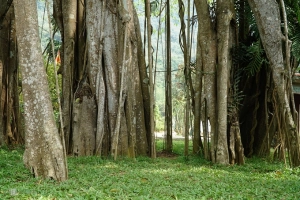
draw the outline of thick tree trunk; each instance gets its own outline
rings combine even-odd
[[[93,0],[86,1],[87,48],[87,56],[88,64],[87,69],[88,79],[91,89],[92,94],[96,96],[97,115],[96,134],[96,153],[102,155],[108,155],[112,154],[113,156],[122,155],[133,157],[137,155],[146,155],[148,151],[148,147],[147,136],[149,128],[145,119],[149,110],[149,104],[143,104],[148,101],[149,89],[147,84],[142,91],[142,83],[147,83],[146,68],[144,58],[137,54],[140,50],[141,41],[137,17],[132,2],[128,1],[119,2],[119,5],[112,1],[106,2],[101,2]]]
[[[201,60],[203,68],[203,97],[207,103],[207,118],[204,124],[204,132],[208,133],[207,132],[205,124],[208,124],[208,118],[211,125],[211,146],[209,151],[208,141],[204,141],[204,154],[207,159],[212,159],[215,163],[215,156],[217,149],[216,125],[216,71],[217,49],[217,39],[214,27],[214,25],[211,20],[207,2],[205,1],[195,1],[196,10],[197,10],[198,21],[202,22],[198,29],[200,37],[197,39],[200,43],[201,55]]]
[[[108,135],[108,131],[106,111],[107,102],[106,101],[106,85],[104,77],[105,75],[104,70],[102,65],[103,61],[103,56],[102,58],[103,50],[103,34],[104,20],[107,14],[104,9],[105,3],[103,2],[91,0],[87,0],[86,5],[86,16],[87,36],[88,54],[87,52],[88,64],[88,68],[87,68],[90,86],[92,90],[93,94],[96,94],[97,109],[97,124],[95,124],[96,128],[96,154],[101,155],[102,153],[102,144],[104,137]],[[98,12],[99,14],[99,18],[96,18],[94,14]],[[99,126],[96,125],[99,124]]]
[[[230,135],[228,133],[228,129],[229,125],[228,120],[228,97],[230,84],[230,72],[232,63],[230,51],[233,45],[235,36],[234,18],[235,16],[234,4],[233,0],[217,0],[214,9],[209,9],[209,4],[205,1],[195,1],[195,5],[197,10],[198,21],[202,23],[198,28],[198,41],[200,45],[198,49],[200,52],[197,52],[197,66],[202,66],[202,70],[200,70],[203,76],[203,88],[203,95],[204,109],[202,109],[203,115],[202,120],[204,121],[203,136],[204,140],[203,143],[204,155],[207,159],[211,159],[214,163],[229,164],[229,148],[228,144]],[[235,155],[235,151],[240,154],[244,154],[241,150],[233,148],[231,153]],[[238,138],[239,131],[235,131],[236,134],[232,134],[233,138]],[[195,118],[195,128],[198,128],[198,123]],[[209,121],[211,127],[210,134],[209,131]],[[202,89],[197,89],[198,93]],[[195,117],[199,118],[198,113]],[[199,103],[198,99],[195,105]],[[239,122],[234,121],[235,124]]]
[[[55,179],[56,180],[62,181],[67,179],[66,159],[64,156],[63,147],[58,132],[54,118],[52,104],[51,106],[50,94],[42,58],[40,41],[38,33],[37,10],[35,0],[30,0],[26,1],[16,0],[15,5],[16,26],[19,51],[19,65],[21,66],[24,101],[25,123],[25,142],[24,163],[31,171],[36,176],[41,176]]]
[[[281,25],[279,8],[276,0],[271,0],[267,1],[261,0],[248,0],[255,17],[258,27],[263,45],[267,56],[269,60],[274,82],[278,97],[280,113],[282,113],[284,120],[286,124],[285,128],[290,156],[291,166],[300,166],[300,155],[299,142],[298,131],[291,112],[290,104],[288,98],[286,85],[285,81],[285,77],[290,69],[285,69],[282,43],[284,39],[281,30]]]

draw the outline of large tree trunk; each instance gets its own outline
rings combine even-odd
[[[87,70],[88,74],[88,78],[92,93],[96,96],[97,115],[96,134],[96,153],[103,155],[124,155],[132,157],[136,155],[146,155],[148,151],[147,134],[150,133],[145,120],[149,108],[145,107],[150,105],[143,103],[148,101],[147,96],[148,91],[142,90],[142,84],[148,79],[144,73],[146,67],[139,54],[141,41],[140,40],[137,17],[131,1],[124,1],[117,4],[113,1],[105,2],[100,2],[93,0],[86,1],[87,39],[87,43],[88,49],[87,53],[88,65]],[[112,7],[115,12],[110,12]]]
[[[230,72],[232,64],[230,50],[233,46],[235,35],[234,19],[235,15],[234,4],[233,0],[218,0],[212,5],[214,9],[209,9],[209,4],[205,1],[195,1],[195,5],[197,10],[198,21],[200,22],[198,29],[198,39],[199,45],[197,55],[197,69],[202,67],[203,71],[201,70],[203,77],[203,88],[203,97],[204,107],[202,110],[204,114],[202,120],[204,121],[203,126],[203,142],[204,156],[216,163],[229,164],[229,148],[228,144],[230,137],[228,133],[229,122],[228,121],[228,99],[230,83]],[[236,150],[242,158],[243,154],[241,143],[235,143],[240,146],[237,148],[231,147],[231,152],[234,156]],[[236,132],[232,135],[232,139],[239,138],[238,121],[234,121],[235,128]],[[210,121],[211,129],[209,134],[208,124]],[[199,114],[197,114],[196,118],[199,118]],[[196,90],[199,94],[199,89]],[[200,102],[197,99],[197,104]],[[196,127],[198,128],[198,123]]]
[[[207,102],[207,108],[203,109],[207,111],[204,121],[204,143],[203,141],[204,149],[204,156],[208,159],[212,159],[215,163],[215,155],[217,150],[216,141],[217,143],[216,130],[216,82],[216,77],[217,43],[217,39],[215,29],[211,19],[209,10],[208,5],[206,1],[195,1],[198,19],[199,22],[202,22],[198,29],[199,33],[198,34],[199,36],[198,41],[200,42],[201,56],[201,60],[203,68],[203,97],[205,102]],[[208,119],[209,119],[211,126],[211,147],[209,148],[208,144],[207,133],[208,133],[207,129]]]
[[[25,123],[25,142],[24,163],[31,171],[36,176],[41,176],[55,179],[56,180],[62,181],[67,179],[66,159],[64,155],[63,147],[59,135],[54,118],[53,109],[51,103],[50,96],[45,69],[43,63],[40,41],[38,33],[37,11],[36,2],[35,0],[29,0],[27,1],[15,0],[15,10],[16,26],[19,51],[19,64],[21,68],[22,76],[22,81],[24,101]]]
[[[267,56],[269,60],[272,72],[273,79],[277,93],[279,102],[279,111],[284,118],[285,124],[285,132],[287,137],[290,161],[292,166],[300,166],[300,157],[299,142],[298,131],[294,120],[291,111],[290,103],[288,99],[288,92],[287,90],[292,88],[286,88],[285,76],[287,76],[290,69],[286,69],[284,62],[283,49],[282,43],[284,38],[281,31],[281,25],[279,8],[276,0],[262,1],[264,0],[248,0],[255,17],[258,27],[263,45]]]
[[[63,98],[64,129],[66,133],[66,144],[70,146],[68,152],[78,155],[90,155],[92,151],[98,155],[128,155],[132,157],[138,154],[144,155],[148,153],[148,142],[151,141],[150,132],[149,113],[150,109],[148,79],[144,57],[141,50],[142,46],[137,16],[131,2],[125,2],[87,0],[83,5],[79,0],[71,4],[58,0],[54,0],[54,12],[56,21],[61,30],[63,41]],[[125,29],[128,35],[125,40]],[[73,18],[77,19],[77,25]],[[81,25],[85,25],[84,29]]]

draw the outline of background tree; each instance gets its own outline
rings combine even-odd
[[[22,118],[20,114],[19,91],[19,76],[17,56],[16,34],[15,27],[15,22],[14,9],[12,1],[0,1],[1,6],[0,11],[0,26],[1,24],[0,33],[0,98],[0,146],[4,144],[21,144],[24,142],[24,138],[22,124]]]

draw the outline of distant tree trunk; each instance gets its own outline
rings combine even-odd
[[[21,68],[22,76],[22,81],[24,101],[25,123],[25,142],[24,163],[36,177],[41,176],[54,179],[60,181],[67,180],[66,158],[64,156],[62,144],[54,118],[53,109],[51,103],[48,85],[42,57],[40,41],[38,30],[37,13],[36,0],[29,0],[27,1],[15,0],[15,12],[16,24],[19,52],[19,64]]]
[[[170,0],[167,0],[166,5],[166,66],[165,87],[166,87],[165,94],[165,99],[166,97],[165,106],[165,110],[166,140],[166,151],[171,152],[172,152],[172,124],[172,89],[171,72],[172,68],[171,63],[171,30],[170,19],[171,15],[170,8]]]
[[[190,64],[190,16],[190,4],[188,1],[188,20],[187,31],[186,33],[185,14],[185,7],[183,1],[179,0],[178,2],[179,8],[179,15],[181,23],[181,30],[180,34],[182,45],[183,52],[184,56],[184,67],[185,87],[185,99],[186,97],[185,106],[185,118],[184,122],[185,142],[184,155],[188,157],[189,143],[190,120],[191,106],[191,94],[190,96],[192,85],[190,85],[191,81]],[[200,126],[200,121],[199,124]]]
[[[146,0],[146,9],[147,29],[147,35],[148,53],[148,57],[149,77],[149,82],[150,102],[150,133],[151,137],[150,144],[150,154],[152,158],[156,158],[156,148],[154,131],[155,127],[154,122],[154,93],[153,72],[153,65],[152,44],[151,40],[152,30],[151,20],[150,5],[150,0]],[[170,112],[171,114],[171,122],[169,121],[171,128],[168,128],[172,130],[172,103],[169,106],[170,111],[168,117],[170,117]],[[167,92],[169,93],[168,96],[170,96],[171,92],[171,80],[168,86]],[[170,145],[167,141],[167,145],[171,146],[171,150],[172,148],[172,139]],[[171,97],[169,101],[171,101],[172,102]],[[171,77],[168,78],[171,79]]]
[[[273,80],[275,85],[275,89],[277,92],[279,103],[279,111],[282,115],[284,119],[286,125],[284,127],[287,139],[288,148],[290,155],[291,166],[300,166],[300,157],[299,140],[298,131],[294,120],[291,111],[290,103],[288,99],[288,90],[293,88],[286,88],[286,83],[285,76],[289,75],[288,71],[290,69],[285,68],[283,51],[282,42],[285,39],[281,31],[281,25],[279,8],[277,2],[274,0],[267,1],[257,0],[248,0],[255,17],[258,27],[263,45],[267,56],[270,62],[270,66],[272,71]]]

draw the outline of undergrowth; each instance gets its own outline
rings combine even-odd
[[[271,163],[266,160],[255,158],[247,159],[245,165],[241,166],[234,165],[228,166],[214,165],[198,156],[192,156],[186,157],[182,156],[183,148],[183,141],[173,141],[174,152],[178,156],[166,157],[160,157],[154,160],[146,157],[139,157],[134,160],[126,158],[122,158],[116,161],[109,159],[103,159],[94,156],[90,157],[68,157],[69,173],[69,180],[59,183],[52,180],[44,180],[40,178],[33,178],[27,169],[23,166],[22,159],[23,148],[13,150],[5,148],[0,149],[0,199],[299,199],[300,195],[300,169],[292,169],[286,168],[281,162],[273,162]],[[162,147],[162,142],[158,142],[158,152]]]

